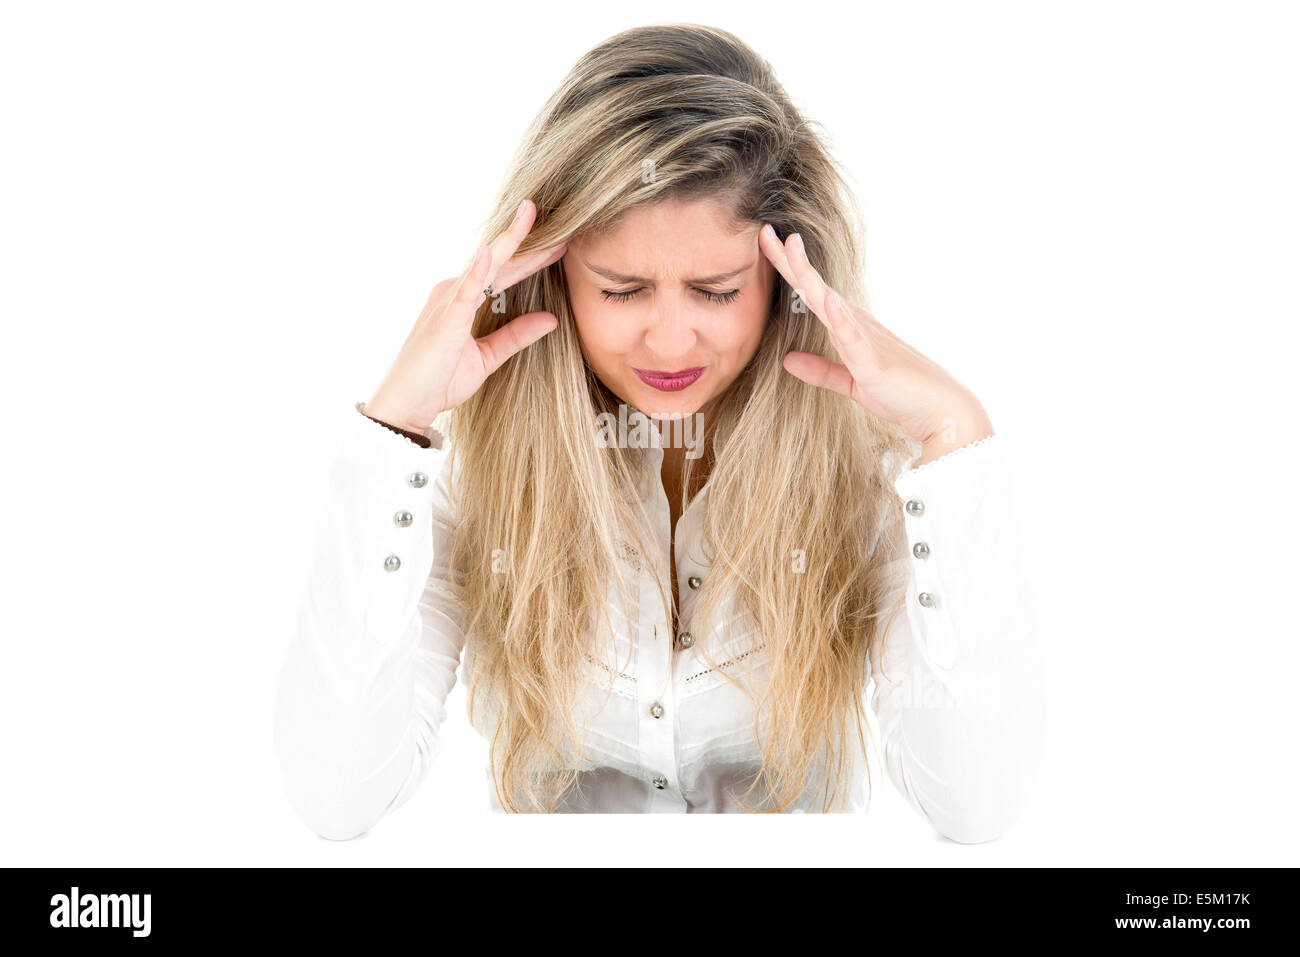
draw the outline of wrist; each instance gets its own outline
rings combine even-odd
[[[418,423],[398,405],[377,394],[368,401],[362,404],[361,410],[363,414],[372,419],[399,430],[423,434],[428,427],[428,423]]]
[[[428,434],[427,428],[406,428],[398,425],[394,421],[383,415],[372,414],[369,402],[358,402],[357,407],[358,412],[370,420],[424,448],[432,447],[432,440]]]
[[[994,431],[990,418],[983,408],[976,403],[974,407],[940,420],[935,429],[922,439],[922,454],[919,464],[924,465],[960,448],[992,435]]]

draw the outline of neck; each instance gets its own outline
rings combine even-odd
[[[658,421],[663,448],[661,475],[667,489],[679,490],[687,458],[691,459],[691,497],[707,482],[713,464],[711,451],[706,441],[707,417],[702,415],[691,416],[690,421],[680,421],[675,424],[669,420]]]

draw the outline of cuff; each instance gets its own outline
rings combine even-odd
[[[1002,574],[1000,544],[1008,541],[999,525],[1010,520],[1010,498],[1001,442],[992,434],[923,465],[903,470],[893,482],[904,511],[907,555],[911,568],[905,607],[914,632],[933,665],[946,669],[954,668],[961,653],[958,622],[972,613],[963,598],[973,584],[985,580],[984,576]]]
[[[346,430],[343,445],[333,467],[335,491],[356,509],[351,523],[357,537],[352,546],[360,552],[366,630],[377,643],[388,644],[396,640],[422,590],[433,563],[431,526],[443,471],[450,453],[450,443],[442,432],[432,427],[426,432],[432,443],[427,449],[364,415],[359,406]]]

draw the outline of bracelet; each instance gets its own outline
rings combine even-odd
[[[427,435],[406,430],[364,413],[365,402],[359,400],[356,404],[357,411],[369,419],[409,439],[424,448],[431,448],[433,443]]]

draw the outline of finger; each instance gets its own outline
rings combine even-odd
[[[488,272],[488,281],[493,282],[501,266],[511,258],[530,229],[536,217],[536,205],[526,198],[520,204],[511,223],[490,245],[494,262],[497,266]]]
[[[854,321],[854,314],[845,304],[836,291],[830,289],[824,299],[824,306],[833,338],[837,340],[844,338],[848,340],[851,351],[847,354],[841,349],[841,357],[851,364],[854,373],[860,377],[871,377],[879,373],[881,352],[876,340]]]
[[[759,234],[760,247],[769,260],[782,276],[798,298],[804,309],[809,308],[804,291],[789,259],[786,246],[779,240],[770,224],[765,224]],[[834,346],[843,356],[844,346],[823,318],[818,317],[827,328]]]
[[[519,246],[530,231],[536,220],[537,207],[529,198],[521,202],[510,225],[491,245],[494,267],[489,271],[488,281],[496,291],[508,288],[520,280],[558,259],[567,245],[567,241],[539,250],[533,250],[516,259],[515,254]]]
[[[466,328],[471,325],[477,308],[486,299],[483,290],[487,282],[487,275],[491,265],[491,252],[488,246],[484,245],[479,247],[468,269],[461,276],[446,307],[449,320]]]
[[[791,288],[818,317],[825,321],[824,298],[826,287],[803,253],[801,238],[797,233],[791,233],[783,244],[776,236],[774,230],[770,231],[770,227],[765,227],[760,233],[762,248]]]
[[[507,262],[503,264],[495,277],[489,277],[494,293],[511,287],[511,286],[557,261],[564,255],[568,247],[568,239],[560,243],[513,257]]]
[[[558,321],[553,314],[546,312],[532,312],[517,317],[491,333],[477,340],[485,371],[489,375],[510,357],[538,340],[558,327]]]
[[[804,299],[815,314],[822,318],[837,341],[847,346],[860,348],[866,343],[864,330],[854,317],[851,310],[843,306],[843,301],[824,281],[807,256],[801,237],[796,233],[786,238],[787,260],[804,294]]]
[[[769,225],[759,232],[762,248],[774,265],[807,306],[820,318],[829,331],[838,351],[844,356],[847,347],[853,347],[865,338],[863,329],[848,308],[842,308],[833,317],[827,307],[826,296],[831,291],[808,259],[799,233],[791,233],[782,244]]]
[[[792,288],[796,287],[797,281],[794,273],[790,266],[785,247],[777,236],[773,227],[769,224],[764,224],[759,233],[759,242],[760,248],[781,275]]]
[[[783,365],[787,371],[808,384],[832,390],[851,397],[854,383],[853,377],[845,366],[831,361],[821,356],[811,353],[792,351],[784,356]]]
[[[476,264],[477,251],[470,258],[459,275],[450,282],[439,283],[430,294],[429,308],[441,310],[461,290],[466,287]],[[568,240],[553,246],[531,252],[524,257],[516,257],[507,267],[515,271],[533,272],[559,259],[567,248]],[[477,283],[469,283],[468,289],[476,287],[481,291],[489,285],[491,270],[490,266],[488,271],[479,276]],[[506,288],[523,276],[513,276],[505,282],[499,283],[494,292]]]
[[[845,345],[825,318],[809,300],[809,295],[794,265],[790,248],[787,244],[795,234],[788,235],[786,243],[782,243],[771,226],[767,223],[760,232],[760,245],[764,253],[788,284],[798,298],[802,308],[811,310],[828,330],[832,343],[842,357],[846,352]]]

